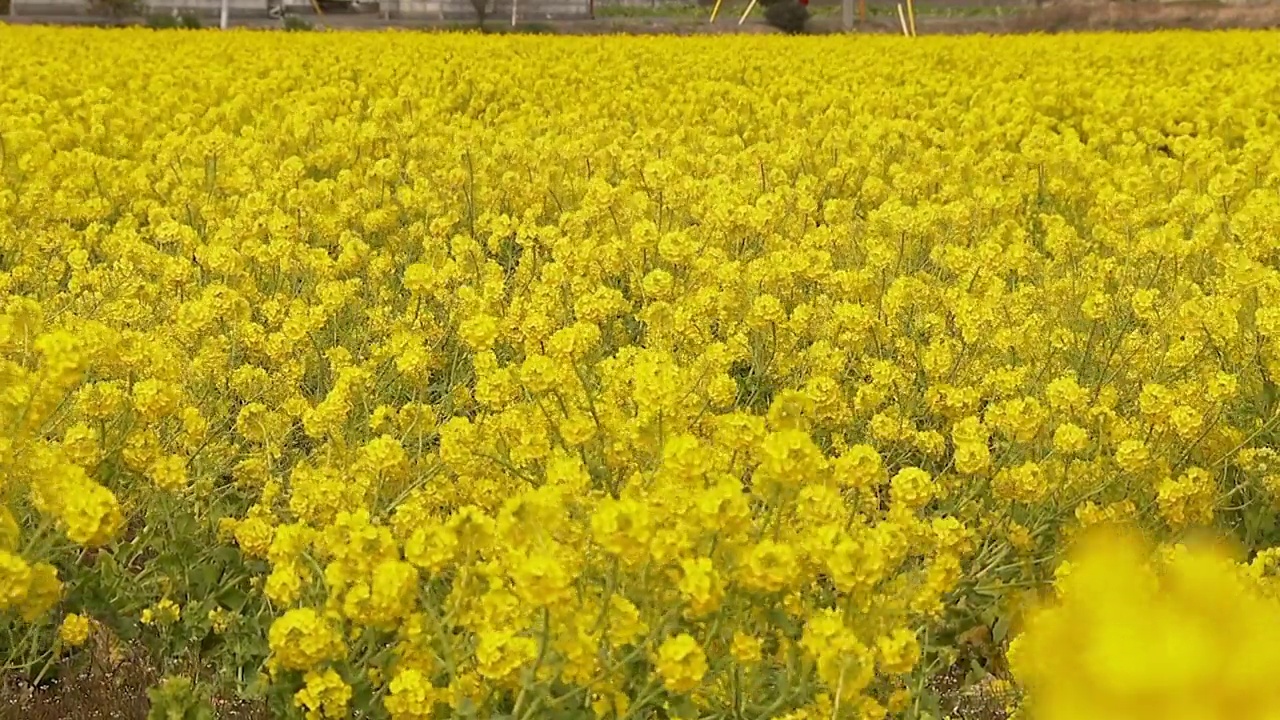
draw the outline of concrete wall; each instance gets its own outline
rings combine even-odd
[[[471,21],[476,17],[471,0],[380,0],[379,9],[392,17],[411,19]],[[524,21],[587,18],[589,13],[589,0],[516,0],[519,20]],[[73,15],[88,14],[90,0],[12,0],[18,15]],[[153,12],[164,13],[174,10],[205,16],[217,16],[221,6],[221,0],[142,0]],[[266,16],[268,0],[228,0],[230,12],[236,16]],[[488,0],[490,7],[489,17],[496,22],[510,19],[512,0]],[[288,8],[306,12],[310,10],[309,0],[283,0]]]
[[[596,7],[599,8],[603,6],[621,7],[641,7],[646,8],[672,6],[686,6],[695,4],[694,0],[689,0],[685,2],[678,0],[597,0]]]
[[[174,9],[192,12],[198,14],[218,14],[221,4],[220,0],[143,0],[158,11]],[[229,10],[234,13],[255,12],[264,12],[266,7],[265,0],[228,0]]]
[[[91,0],[10,0],[14,7],[14,14],[30,16],[89,15],[91,11]],[[174,10],[206,17],[216,17],[220,12],[221,0],[139,0],[150,12],[164,14]],[[237,17],[254,16],[267,16],[266,0],[227,0],[230,14]],[[291,8],[297,1],[309,8],[308,0],[286,0]]]
[[[587,18],[590,8],[589,0],[518,0],[517,10],[519,18],[529,20]],[[511,12],[511,0],[494,0],[498,9],[496,14],[500,17],[510,18]]]
[[[381,7],[393,17],[422,18],[469,21],[475,18],[475,10],[471,0],[382,0]],[[517,0],[518,19],[525,20],[587,18],[589,11],[589,0]],[[489,9],[488,16],[495,20],[510,19],[513,0],[487,0]]]
[[[84,0],[11,0],[11,6],[14,14],[20,15],[25,14],[35,15],[40,14],[80,14],[88,11],[88,3]]]

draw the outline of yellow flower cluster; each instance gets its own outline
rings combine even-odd
[[[1090,538],[1059,575],[1057,602],[1033,614],[1025,632],[1012,643],[1009,654],[1015,673],[1031,696],[1026,708],[1032,717],[1048,720],[1102,716],[1119,720],[1159,717],[1216,720],[1274,717],[1280,705],[1280,689],[1269,678],[1280,654],[1273,640],[1280,631],[1280,596],[1274,576],[1276,552],[1259,553],[1249,564],[1235,564],[1221,549],[1168,546],[1150,560],[1146,548],[1131,536],[1106,532]]]
[[[623,38],[593,39],[391,34],[168,33],[0,27],[0,535],[0,658],[32,672],[89,639],[125,637],[172,667],[217,668],[199,683],[238,683],[282,716],[427,718],[439,716],[881,718],[930,706],[931,678],[962,652],[955,636],[978,623],[1002,625],[1011,597],[1049,582],[1065,543],[1086,527],[1125,521],[1166,542],[1211,526],[1255,552],[1280,543],[1280,264],[1280,43],[1269,33],[1003,38]]]

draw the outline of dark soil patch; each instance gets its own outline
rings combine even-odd
[[[97,642],[83,654],[60,661],[49,675],[56,679],[42,682],[38,687],[32,686],[28,680],[15,674],[0,676],[0,720],[146,720],[150,704],[146,691],[161,680],[161,673],[145,659],[140,651],[117,652],[113,658],[105,649],[107,642]],[[270,716],[262,706],[242,701],[213,698],[218,720],[267,720]]]

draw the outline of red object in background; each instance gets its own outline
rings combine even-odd
[[[801,5],[807,7],[808,3],[809,5],[809,0],[798,0]]]

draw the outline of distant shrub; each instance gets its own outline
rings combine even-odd
[[[811,17],[808,8],[796,0],[776,0],[766,4],[765,13],[765,19],[768,24],[789,34],[800,34],[805,32],[807,22]]]
[[[173,14],[167,13],[150,13],[145,16],[145,24],[148,28],[157,29],[175,29],[179,27],[179,18]]]

